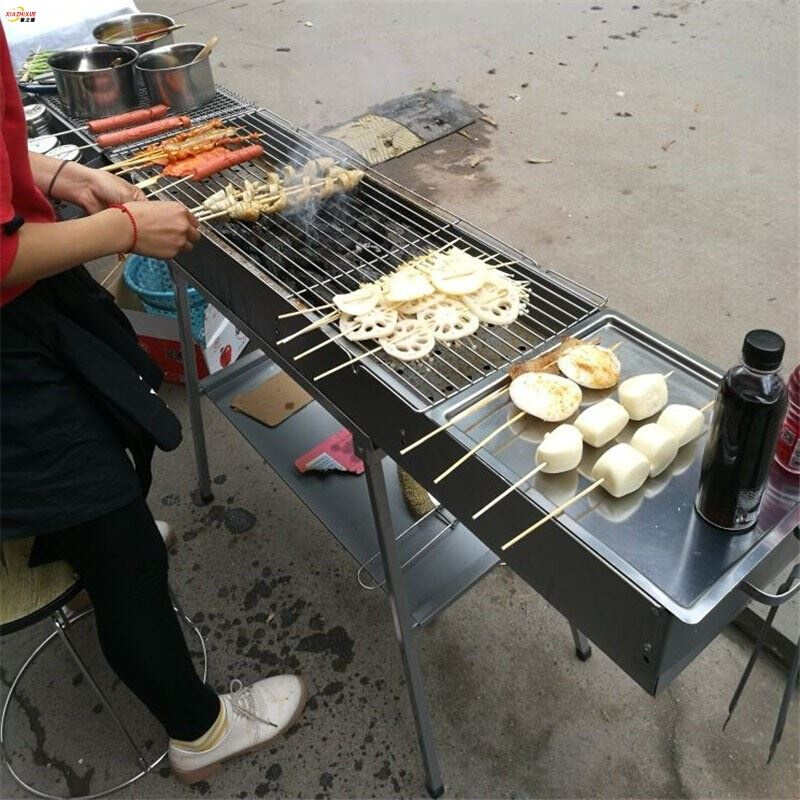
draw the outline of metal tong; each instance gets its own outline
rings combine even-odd
[[[748,583],[744,584],[742,588],[748,595],[771,608],[762,626],[749,660],[729,705],[727,718],[722,727],[723,732],[730,720],[765,642],[779,608],[800,590],[800,583],[796,583],[800,578],[800,563],[794,565],[786,580],[782,583],[776,595],[764,592]],[[792,696],[798,685],[798,675],[800,671],[800,640],[798,640],[789,670],[768,756],[767,764],[771,763],[783,733]]]

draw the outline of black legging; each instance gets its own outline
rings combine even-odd
[[[170,599],[167,582],[168,562],[166,550],[152,515],[142,498],[121,509],[75,527],[42,537],[46,548],[71,565],[82,579],[94,605],[99,641],[105,657],[117,675],[159,720],[171,738],[190,741],[200,737],[212,726],[219,713],[219,699],[212,689],[203,683],[195,670]]]

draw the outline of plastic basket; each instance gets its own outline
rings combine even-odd
[[[139,298],[145,311],[149,313],[173,318],[177,318],[176,292],[167,263],[161,260],[137,255],[127,257],[124,269],[124,279],[126,284]],[[207,302],[203,295],[193,287],[188,287],[188,294],[192,333],[196,343],[205,344],[205,314]]]

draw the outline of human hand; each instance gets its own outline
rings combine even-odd
[[[56,180],[53,193],[57,196],[82,207],[90,215],[98,212],[112,205],[145,200],[145,195],[141,190],[122,178],[100,170],[86,168],[76,169],[70,164],[64,169]]]
[[[201,235],[198,229],[199,222],[181,203],[170,201],[128,201],[125,205],[136,221],[137,241],[133,251],[141,255],[165,259],[172,258],[180,252],[190,250]]]

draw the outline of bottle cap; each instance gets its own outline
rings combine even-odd
[[[742,351],[743,360],[747,366],[760,371],[769,371],[776,370],[781,364],[785,348],[785,343],[783,338],[775,332],[763,329],[756,329],[747,333],[744,340]]]

